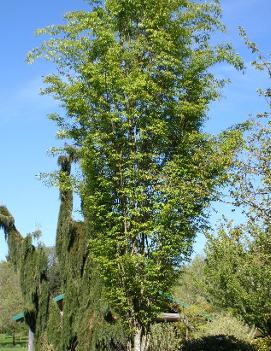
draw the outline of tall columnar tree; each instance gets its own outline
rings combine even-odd
[[[72,163],[76,159],[74,150],[70,148],[65,154],[59,157],[60,170],[55,177],[60,189],[60,206],[56,237],[56,251],[53,263],[50,257],[50,250],[41,245],[36,246],[32,245],[32,235],[23,237],[15,226],[15,220],[6,207],[0,206],[0,228],[4,230],[9,250],[8,259],[19,272],[23,301],[23,309],[25,313],[25,320],[31,331],[31,335],[35,335],[35,342],[31,345],[40,351],[51,349],[56,351],[81,349],[81,351],[104,350],[109,351],[122,350],[127,343],[127,334],[121,322],[113,319],[111,310],[103,298],[103,288],[99,276],[88,251],[88,239],[83,221],[75,221],[72,216],[73,208],[73,193],[70,175]],[[63,314],[61,314],[53,298],[56,291],[64,293],[65,297]]]
[[[60,337],[58,333],[54,333],[54,320],[50,326],[50,330],[47,331],[49,344],[51,342],[57,350],[61,350],[65,349],[72,350],[78,349],[83,351],[96,350],[117,350],[127,343],[127,338],[124,334],[124,328],[119,321],[114,321],[113,317],[108,305],[103,298],[103,290],[100,278],[90,254],[88,245],[89,235],[86,229],[86,225],[84,221],[75,221],[72,216],[73,212],[73,191],[71,181],[71,171],[72,163],[77,157],[76,152],[73,148],[68,148],[68,154],[59,158],[60,171],[57,176],[60,190],[60,206],[56,237],[56,252],[62,281],[61,285],[62,291],[65,295]]]
[[[48,306],[49,292],[47,276],[47,256],[42,246],[36,248],[32,243],[32,235],[30,234],[24,238],[17,229],[15,225],[15,221],[13,217],[5,206],[0,206],[0,229],[3,229],[8,245],[8,259],[20,273],[20,281],[21,289],[24,301],[25,313],[25,319],[30,329],[30,334],[31,336],[35,334],[38,339],[40,337],[46,325],[48,318]]]
[[[49,40],[30,54],[29,58],[44,56],[56,64],[58,72],[45,78],[48,87],[43,91],[56,97],[64,108],[65,116],[51,115],[60,128],[58,136],[71,139],[81,150],[80,158],[84,181],[81,187],[81,195],[87,220],[90,253],[99,268],[110,304],[129,325],[133,336],[130,347],[137,351],[144,350],[149,327],[160,307],[165,292],[169,290],[177,276],[178,268],[189,255],[196,232],[204,223],[204,212],[214,194],[215,187],[223,180],[224,170],[231,162],[231,154],[237,145],[236,138],[238,132],[230,132],[215,140],[200,133],[205,118],[209,103],[218,97],[218,88],[224,84],[208,70],[216,64],[225,61],[239,68],[243,66],[229,44],[222,44],[212,47],[210,41],[212,32],[223,29],[220,20],[221,11],[218,1],[164,0],[160,1],[148,0],[102,0],[90,1],[91,11],[80,11],[67,14],[65,24],[46,28],[38,32],[50,36]]]

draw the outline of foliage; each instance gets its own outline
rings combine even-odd
[[[47,255],[48,259],[48,266],[47,271],[48,269],[47,276],[49,285],[49,289],[51,296],[57,296],[57,295],[62,293],[61,286],[61,272],[60,267],[57,256],[55,251],[55,247],[47,247],[46,250]]]
[[[179,302],[189,305],[199,305],[208,306],[208,292],[207,294],[204,278],[205,280],[205,273],[204,269],[205,263],[205,258],[202,256],[196,256],[191,262],[183,267],[182,273],[178,281],[174,290],[174,295]]]
[[[236,318],[229,314],[222,313],[212,316],[212,320],[201,326],[199,330],[195,333],[193,333],[193,337],[200,338],[200,337],[211,336],[223,335],[228,336],[233,336],[237,339],[242,341],[249,342],[253,340],[256,334],[255,328],[251,328],[239,319]]]
[[[179,323],[162,323],[158,324],[155,324],[151,326],[149,345],[148,351],[179,351],[181,345],[184,337],[180,331]]]
[[[254,68],[260,71],[265,71],[268,75],[270,79],[271,77],[271,63],[268,56],[266,55],[260,50],[255,42],[251,41],[246,32],[244,28],[241,27],[239,28],[241,37],[244,39],[245,43],[250,50],[256,57],[256,59],[250,63],[254,66]],[[266,117],[270,116],[270,107],[271,99],[270,101],[271,96],[271,92],[269,88],[265,89],[260,89],[258,90],[259,94],[265,98],[268,104],[269,110],[269,111],[259,113],[258,116],[261,117]]]
[[[57,228],[56,243],[56,253],[61,275],[61,284],[62,292],[65,293],[63,316],[61,317],[59,312],[56,311],[56,306],[52,306],[52,313],[49,320],[47,333],[49,342],[52,343],[57,350],[67,349],[75,349],[79,344],[82,351],[99,350],[110,350],[127,344],[128,335],[125,331],[125,326],[118,321],[116,321],[110,317],[112,313],[109,308],[108,304],[103,295],[103,287],[98,271],[93,262],[91,253],[89,250],[88,243],[91,233],[86,232],[86,227],[84,221],[74,221],[72,217],[73,207],[73,189],[69,185],[70,180],[71,164],[74,159],[74,155],[70,148],[67,154],[59,159],[60,168],[59,179],[60,197],[61,201]],[[55,324],[60,327],[54,329]]]
[[[184,271],[175,289],[175,295],[177,299],[183,306],[182,311],[185,315],[189,323],[190,327],[187,331],[187,335],[191,338],[197,338],[214,335],[226,335],[236,337],[238,340],[249,341],[255,336],[256,332],[255,328],[250,328],[238,318],[234,317],[230,313],[226,313],[214,303],[213,291],[209,291],[207,283],[212,279],[206,276],[207,272],[205,259],[202,257],[195,257],[191,263],[184,268]],[[216,291],[215,296],[220,294]]]
[[[22,326],[17,324],[13,321],[11,317],[23,309],[23,300],[20,288],[19,278],[18,273],[15,273],[11,264],[7,262],[0,262],[0,333],[13,333],[22,329]]]
[[[236,314],[240,314],[249,325],[254,324],[266,334],[269,335],[271,331],[270,298],[270,289],[269,285],[270,275],[270,207],[271,203],[270,170],[271,155],[270,150],[271,122],[267,120],[263,122],[258,121],[252,122],[250,131],[247,136],[243,151],[237,155],[232,169],[230,194],[232,203],[243,215],[244,224],[234,225],[227,221],[219,227],[217,236],[209,236],[206,251],[207,259],[206,264],[206,278],[208,282],[208,290],[213,299],[213,303],[223,308],[229,308]]]
[[[58,175],[61,202],[57,230],[56,250],[52,248],[46,248],[41,245],[32,246],[32,234],[23,238],[16,228],[14,219],[5,207],[0,208],[0,223],[4,228],[9,246],[10,257],[14,265],[20,269],[21,288],[24,300],[23,309],[26,313],[25,316],[26,322],[35,333],[35,344],[37,350],[75,350],[79,342],[81,351],[102,350],[106,351],[120,349],[127,345],[129,333],[127,333],[123,324],[113,319],[107,303],[102,296],[102,286],[97,272],[88,253],[88,238],[84,229],[84,223],[74,221],[72,217],[73,201],[73,192],[71,187],[67,186],[70,174],[73,156],[71,152],[59,159],[60,171]],[[57,305],[52,298],[59,292],[65,293],[64,312],[62,316]],[[15,243],[20,243],[20,247],[13,247],[14,241],[9,241],[9,235],[18,239]],[[6,226],[8,222],[12,223],[11,227]],[[15,251],[17,256],[13,257]]]
[[[259,113],[257,121],[252,121],[250,130],[247,134],[246,142],[242,151],[237,155],[230,175],[231,181],[230,200],[244,219],[244,224],[234,225],[226,221],[219,229],[217,237],[208,236],[207,255],[206,276],[208,280],[209,291],[214,303],[222,307],[231,309],[234,313],[242,316],[245,321],[251,325],[255,324],[264,334],[270,335],[271,331],[270,296],[270,243],[270,234],[271,176],[271,155],[270,142],[271,132],[270,109],[270,88],[258,91],[267,100],[268,111]],[[258,58],[252,63],[258,70],[266,70],[271,79],[270,61],[260,52],[255,43],[250,41],[245,31],[241,28],[241,33],[247,45]]]
[[[5,206],[0,206],[0,229],[4,230],[5,238],[8,242],[9,252],[8,259],[13,263],[16,268],[20,258],[20,246],[22,242],[22,239],[17,230],[15,226],[14,219],[11,215],[8,210]]]
[[[206,287],[205,278],[205,261],[203,257],[197,256],[192,261],[184,267],[179,280],[174,290],[174,295],[176,300],[179,304],[181,313],[185,316],[186,322],[186,331],[185,333],[186,337],[191,337],[198,335],[198,331],[209,321],[213,318],[214,314],[219,312],[218,309],[211,304]]]
[[[249,344],[242,341],[237,340],[234,336],[227,336],[221,335],[219,336],[208,336],[198,339],[187,341],[181,349],[183,351],[230,351],[228,350],[235,351],[254,351],[253,346]]]
[[[221,228],[216,238],[209,238],[207,249],[206,277],[208,280],[208,287],[213,303],[223,308],[229,308],[233,313],[241,315],[248,324],[254,325],[267,334],[270,332],[270,291],[269,287],[270,271],[270,237],[269,233],[261,231],[253,225],[249,233],[245,227],[230,228],[227,232],[225,228]],[[250,234],[252,239],[247,238]]]
[[[261,227],[266,228],[270,220],[270,214],[269,210],[271,201],[270,198],[270,171],[271,153],[270,149],[271,121],[267,120],[263,120],[261,123],[259,119],[251,123],[251,129],[246,138],[246,143],[242,152],[238,156],[235,161],[231,176],[231,193],[230,193],[233,203],[236,207],[240,207],[247,218],[248,223],[255,223]]]
[[[255,351],[269,351],[271,347],[271,338],[269,337],[265,337],[267,338],[259,338],[255,339],[252,343],[254,345],[255,349]]]
[[[15,268],[18,269],[20,278],[20,285],[23,298],[23,310],[25,313],[25,319],[29,327],[38,339],[47,325],[48,313],[49,285],[48,287],[47,271],[48,259],[45,248],[39,244],[36,248],[32,243],[33,239],[37,236],[36,232],[29,234],[24,238],[16,228],[14,219],[6,207],[2,206],[0,208],[0,226],[4,231],[9,249],[9,254],[8,258]]]
[[[71,139],[78,148],[84,179],[81,189],[81,195],[87,220],[87,235],[91,254],[103,280],[105,296],[112,308],[128,322],[133,331],[145,332],[156,317],[162,303],[161,291],[167,292],[176,280],[180,265],[189,256],[196,231],[205,224],[205,211],[210,201],[216,197],[216,187],[224,181],[225,168],[230,165],[232,154],[239,145],[240,131],[231,131],[215,138],[201,134],[200,129],[205,119],[209,103],[218,97],[218,89],[226,82],[217,80],[209,69],[218,63],[225,61],[240,69],[243,65],[228,43],[212,47],[210,41],[212,32],[223,28],[220,22],[221,12],[218,1],[200,2],[179,0],[169,1],[136,0],[132,1],[108,0],[97,2],[90,12],[80,11],[66,15],[66,24],[43,29],[38,33],[49,35],[50,39],[29,55],[29,60],[35,57],[43,56],[56,64],[59,72],[45,78],[46,88],[44,92],[52,95],[60,101],[65,110],[66,116],[52,115],[60,129],[58,136]],[[70,248],[64,236],[69,229],[57,233],[57,249],[61,266],[73,267],[65,256]],[[76,278],[72,288],[72,273],[66,281],[68,293],[76,290]],[[69,324],[64,329],[70,334],[72,315]],[[80,259],[74,262],[75,269],[80,268]]]
[[[271,98],[271,91],[269,87],[265,89],[259,89],[258,92],[265,100],[267,104],[267,110],[257,114],[258,120],[252,122],[250,133],[247,136],[247,140],[242,153],[237,156],[231,177],[232,182],[231,195],[234,206],[241,206],[249,222],[258,224],[263,226],[264,230],[267,228],[270,221],[270,195],[271,191],[270,184],[270,173],[271,153],[270,146],[271,124],[270,118]],[[251,63],[256,69],[265,71],[268,75],[271,79],[271,64],[267,57],[259,50],[256,44],[249,39],[244,29],[240,28],[240,33],[248,47],[257,58]]]

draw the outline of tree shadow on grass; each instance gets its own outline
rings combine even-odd
[[[243,341],[241,341],[232,336],[218,335],[220,336],[207,336],[200,339],[192,340],[186,342],[181,349],[181,351],[255,351],[253,346]]]

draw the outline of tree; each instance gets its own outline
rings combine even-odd
[[[0,262],[0,333],[13,333],[21,329],[13,320],[12,322],[12,316],[19,312],[23,309],[23,300],[20,288],[19,278],[18,273],[15,273],[11,264],[7,262]]]
[[[176,285],[175,292],[174,290],[174,295],[177,299],[185,304],[192,305],[196,305],[203,306],[207,307],[208,303],[208,295],[205,288],[205,283],[204,281],[205,277],[204,273],[205,259],[203,256],[196,256],[191,262],[184,267],[180,278]]]
[[[13,217],[5,206],[0,206],[0,229],[3,229],[8,245],[8,261],[19,271],[20,277],[20,285],[24,303],[24,317],[30,331],[29,335],[31,340],[29,344],[29,349],[32,350],[34,346],[34,333],[39,338],[48,320],[48,305],[49,289],[47,275],[46,276],[48,259],[43,246],[39,244],[36,248],[32,243],[34,237],[40,234],[36,232],[29,234],[24,238],[15,226],[15,221]]]
[[[125,327],[120,323],[120,319],[116,321],[113,317],[109,307],[103,296],[103,288],[100,277],[91,257],[88,244],[89,240],[89,234],[86,229],[85,219],[76,222],[73,218],[73,192],[71,172],[72,162],[76,161],[76,149],[67,146],[65,154],[59,157],[60,170],[57,174],[57,181],[60,191],[60,205],[56,236],[56,255],[61,278],[61,287],[62,291],[65,295],[63,314],[61,318],[59,311],[55,312],[55,306],[51,306],[51,312],[49,315],[48,327],[44,328],[47,335],[49,345],[53,345],[56,350],[64,350],[62,349],[74,350],[79,349],[83,351],[102,350],[123,350],[123,345],[127,345],[127,335]],[[54,328],[58,324],[58,329]]]
[[[204,257],[196,256],[190,263],[185,266],[174,290],[174,296],[180,307],[181,312],[186,318],[185,332],[186,340],[192,337],[198,336],[198,331],[202,329],[219,311],[210,302],[205,282],[205,262]]]
[[[240,314],[249,325],[255,324],[264,334],[270,335],[271,331],[270,298],[270,261],[271,257],[270,226],[270,148],[269,144],[271,135],[270,124],[256,121],[247,137],[247,141],[245,147],[235,160],[235,166],[232,170],[231,179],[232,185],[230,192],[233,203],[242,214],[245,223],[237,225],[229,221],[222,223],[216,236],[208,236],[206,251],[206,278],[210,295],[216,305],[233,310],[235,314]]]
[[[135,351],[144,350],[149,327],[153,321],[163,301],[163,292],[167,292],[176,280],[179,267],[189,255],[196,231],[204,224],[204,214],[210,200],[214,198],[216,186],[224,180],[224,170],[230,164],[232,152],[238,145],[239,131],[228,132],[217,139],[208,137],[200,132],[210,102],[218,97],[217,89],[224,84],[215,78],[209,69],[219,62],[226,61],[241,69],[243,65],[228,43],[214,47],[210,45],[211,32],[224,28],[219,21],[221,13],[218,0],[206,3],[180,0],[169,1],[137,0],[133,1],[109,0],[104,1],[90,1],[92,8],[90,12],[80,11],[66,15],[66,24],[43,29],[38,33],[49,35],[50,39],[29,55],[29,60],[42,55],[56,64],[59,72],[46,77],[47,88],[43,91],[56,97],[64,108],[65,116],[51,115],[60,128],[59,136],[73,141],[79,152],[84,180],[80,189],[88,230],[90,254],[104,282],[106,296],[111,306],[128,324],[133,335],[131,346]]]
[[[270,260],[271,256],[270,245],[270,234],[265,232],[260,229],[255,227],[250,230],[244,226],[227,229],[221,228],[217,237],[209,239],[206,251],[207,258],[206,265],[206,278],[211,299],[214,305],[227,309],[240,316],[250,325],[254,325],[266,335],[270,335],[270,283]]]
[[[270,292],[270,268],[271,249],[270,234],[271,176],[271,157],[270,140],[271,136],[270,109],[270,89],[260,90],[260,94],[264,96],[268,103],[269,111],[258,114],[257,120],[251,121],[251,129],[246,135],[246,142],[241,153],[237,154],[232,167],[230,176],[231,180],[230,194],[230,200],[233,204],[243,215],[244,223],[236,226],[228,221],[220,227],[217,236],[209,236],[206,251],[206,276],[210,293],[213,298],[214,303],[222,307],[231,309],[236,314],[240,314],[247,323],[256,325],[264,334],[271,335]],[[258,59],[252,63],[258,69],[265,69],[271,78],[270,64],[256,46],[248,38],[245,32],[241,29],[241,33],[252,52],[258,54]]]
[[[60,189],[60,206],[56,237],[56,249],[47,248],[40,244],[32,245],[33,233],[23,237],[15,226],[15,219],[5,206],[0,206],[0,228],[4,231],[9,250],[8,260],[19,272],[23,302],[23,309],[25,313],[25,322],[29,326],[32,343],[30,345],[41,351],[51,349],[59,351],[66,350],[76,350],[79,346],[81,351],[104,350],[108,351],[122,350],[127,343],[128,336],[124,327],[119,320],[115,320],[102,294],[103,288],[98,275],[88,253],[88,238],[86,234],[84,221],[75,221],[72,216],[73,208],[73,191],[71,185],[71,164],[75,157],[73,149],[67,148],[66,153],[59,157],[60,170],[54,175]],[[58,292],[65,293],[65,299],[63,313],[60,313],[59,308],[53,298]]]
[[[47,247],[46,249],[48,257],[48,273],[47,273],[49,285],[49,289],[52,296],[56,296],[62,293],[61,280],[62,282],[60,268],[57,256],[55,250],[56,252],[55,247]]]

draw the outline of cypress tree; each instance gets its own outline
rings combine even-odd
[[[32,333],[36,336],[37,341],[43,332],[46,327],[48,319],[48,306],[49,292],[47,276],[47,257],[43,247],[34,247],[32,243],[32,236],[29,235],[24,238],[17,229],[15,225],[15,220],[5,206],[0,206],[0,226],[4,231],[9,250],[8,254],[8,258],[13,264],[20,274],[20,280],[22,292],[25,303],[25,319]]]
[[[62,290],[65,294],[64,307],[62,321],[62,344],[60,349],[66,349],[73,350],[78,349],[83,351],[100,350],[116,350],[114,348],[127,343],[123,325],[119,322],[115,322],[109,315],[111,313],[107,302],[103,298],[103,287],[99,275],[89,251],[89,234],[86,229],[86,225],[84,221],[74,221],[72,217],[73,205],[73,191],[70,176],[72,162],[77,158],[73,149],[69,148],[69,155],[59,157],[59,162],[61,169],[59,175],[60,198],[61,202],[60,207],[56,237],[56,251],[59,262],[62,281]],[[51,333],[47,334],[50,338]]]
[[[85,223],[76,221],[72,219],[73,203],[73,191],[70,178],[71,166],[76,157],[70,148],[69,153],[60,157],[58,161],[60,168],[58,179],[60,191],[60,205],[56,236],[56,262],[61,279],[58,290],[64,293],[65,298],[63,314],[61,314],[57,305],[52,299],[54,291],[50,291],[48,252],[44,246],[40,245],[36,248],[32,243],[32,235],[23,237],[16,228],[14,219],[6,207],[0,206],[0,228],[4,230],[9,250],[8,258],[20,273],[21,287],[25,304],[25,320],[31,331],[35,336],[35,347],[37,351],[52,349],[57,351],[72,350],[92,351],[97,350],[122,350],[127,343],[127,334],[122,323],[113,319],[108,304],[103,299],[103,291],[101,281],[89,254]]]

